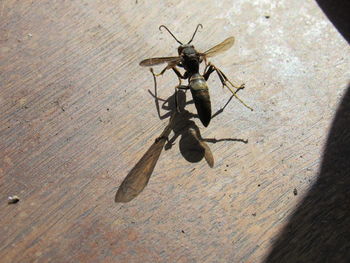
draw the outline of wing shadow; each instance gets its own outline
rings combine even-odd
[[[206,142],[215,143],[225,141],[233,141],[237,142],[248,143],[247,140],[231,138],[224,138],[220,139],[212,138],[202,138],[199,128],[191,118],[199,118],[196,114],[191,113],[185,109],[186,104],[193,103],[192,101],[186,102],[186,95],[184,91],[180,90],[176,92],[171,96],[165,100],[157,97],[157,86],[155,77],[154,75],[155,85],[155,89],[154,94],[149,91],[154,98],[158,115],[161,120],[169,118],[169,122],[160,135],[128,174],[119,187],[115,197],[115,202],[125,203],[131,201],[141,193],[147,185],[160,156],[163,149],[167,150],[171,148],[178,137],[180,137],[179,146],[182,156],[188,161],[193,163],[201,161],[204,158],[210,167],[214,167],[214,158],[209,146]],[[228,101],[223,108],[213,115],[213,118],[221,113],[231,100],[233,95]],[[163,115],[160,114],[160,110],[159,101],[163,101],[162,108],[167,112]],[[169,139],[170,132],[173,131],[173,136]]]

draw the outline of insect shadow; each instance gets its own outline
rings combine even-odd
[[[210,167],[214,167],[214,157],[207,143],[215,143],[223,141],[233,141],[237,142],[248,143],[248,140],[233,138],[224,138],[220,139],[212,138],[203,138],[201,135],[200,130],[193,119],[199,119],[198,114],[194,114],[185,109],[186,105],[193,104],[193,100],[186,102],[186,92],[179,90],[165,100],[157,97],[156,87],[154,95],[150,90],[149,93],[154,97],[158,115],[161,120],[172,117],[173,115],[172,124],[173,137],[169,138],[165,146],[165,150],[170,149],[174,144],[176,140],[180,137],[179,144],[179,148],[182,155],[188,162],[195,163],[200,161],[204,158]],[[213,118],[222,113],[233,97],[232,95],[223,108],[216,112],[212,117]],[[164,115],[160,115],[160,109],[167,111]],[[159,106],[159,101],[163,101],[162,106]]]
[[[158,115],[161,120],[169,118],[169,122],[163,131],[129,173],[123,181],[118,190],[115,197],[115,202],[120,202],[124,203],[132,200],[141,193],[146,186],[161,154],[163,147],[166,151],[171,148],[178,137],[180,137],[179,146],[182,156],[188,161],[193,163],[201,161],[203,157],[211,168],[214,164],[214,157],[207,143],[205,142],[215,143],[223,141],[232,141],[241,142],[247,144],[248,140],[232,138],[224,138],[220,139],[212,138],[202,138],[199,128],[192,119],[198,118],[198,114],[193,114],[185,109],[186,105],[193,103],[193,101],[186,102],[186,93],[181,90],[177,91],[165,100],[157,97],[157,86],[155,77],[154,75],[155,87],[154,95],[150,90],[149,93],[154,97]],[[233,97],[232,95],[223,108],[218,111],[212,116],[213,118],[222,113]],[[159,101],[163,101],[162,110],[168,111],[163,115],[160,114],[160,108]],[[168,138],[172,130],[174,135],[170,139]]]

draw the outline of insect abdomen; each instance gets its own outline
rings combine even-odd
[[[211,105],[208,87],[205,80],[204,79],[201,75],[197,74],[193,76],[192,76],[190,80],[190,87],[192,95],[198,114],[199,118],[204,126],[206,127],[208,126],[211,119]]]

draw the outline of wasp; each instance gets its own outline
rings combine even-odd
[[[151,70],[154,75],[157,76],[163,75],[165,71],[172,69],[179,79],[179,85],[175,87],[175,92],[178,89],[190,89],[199,118],[205,127],[209,125],[212,115],[210,97],[207,82],[211,73],[216,72],[223,86],[229,89],[230,91],[243,105],[251,110],[254,110],[246,104],[235,94],[240,90],[244,88],[244,84],[236,86],[229,80],[223,72],[210,62],[208,63],[207,58],[212,57],[227,50],[233,46],[235,40],[234,37],[229,37],[219,44],[216,45],[203,53],[197,51],[191,43],[200,27],[203,28],[202,24],[198,24],[190,40],[187,44],[184,44],[178,40],[170,30],[164,25],[159,26],[159,31],[163,28],[168,31],[173,38],[181,45],[178,48],[178,56],[149,58],[140,62],[140,66],[152,66],[167,63],[167,66],[158,74],[154,74],[152,68]],[[200,64],[204,61],[205,63],[205,68],[203,74],[199,73]],[[181,79],[188,79],[188,85],[181,85]],[[179,71],[178,67],[185,69],[184,75]]]

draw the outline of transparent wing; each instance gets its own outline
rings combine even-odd
[[[228,38],[219,44],[211,48],[205,52],[200,55],[202,55],[206,57],[211,57],[223,52],[226,51],[233,46],[235,40],[234,37],[230,37]]]
[[[142,66],[152,66],[161,64],[166,63],[176,64],[181,61],[181,57],[177,56],[178,57],[162,57],[152,58],[146,59],[140,62],[139,65]]]

